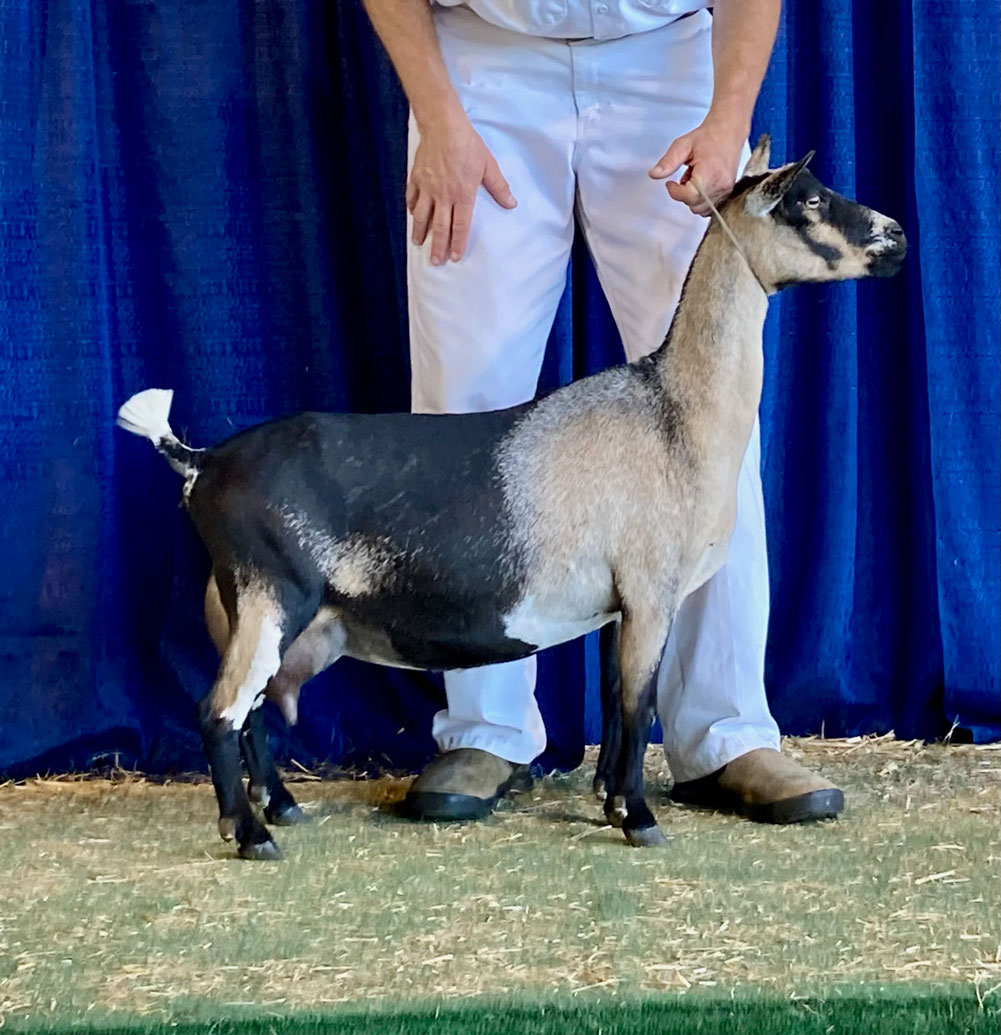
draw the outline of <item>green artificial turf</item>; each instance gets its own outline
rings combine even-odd
[[[656,1000],[615,1004],[525,1006],[492,1002],[447,1009],[358,1012],[348,1007],[337,1012],[253,1015],[241,1010],[239,1017],[212,1017],[168,1023],[111,1015],[68,1023],[57,1019],[27,1025],[15,1021],[9,1031],[41,1034],[107,1035],[108,1031],[141,1035],[197,1035],[208,1031],[216,1035],[326,1035],[533,1035],[716,1035],[733,1032],[750,1035],[997,1035],[1001,1019],[997,1005],[981,1004],[969,991],[928,989],[903,994],[891,988],[874,988],[843,997],[789,1001],[766,995],[724,1002],[714,999]]]

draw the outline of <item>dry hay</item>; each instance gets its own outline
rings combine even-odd
[[[550,777],[479,825],[411,824],[391,813],[410,781],[398,778],[321,780],[293,769],[294,792],[315,819],[308,827],[277,831],[288,858],[279,865],[240,863],[215,836],[212,787],[205,781],[155,783],[120,770],[101,780],[53,777],[0,786],[0,866],[14,874],[0,909],[0,1014],[42,1016],[51,1008],[116,1009],[170,1018],[196,1005],[307,1010],[334,1003],[443,1002],[472,995],[568,998],[671,994],[735,994],[751,988],[798,996],[835,983],[932,981],[970,984],[984,1000],[1000,994],[998,826],[1001,811],[999,747],[943,746],[872,737],[843,741],[789,739],[784,749],[845,787],[849,807],[840,822],[770,829],[731,817],[669,806],[663,754],[652,748],[647,759],[648,790],[671,842],[664,851],[630,851],[619,833],[603,825],[589,790],[595,753],[572,775]]]

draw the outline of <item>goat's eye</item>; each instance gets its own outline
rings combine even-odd
[[[815,209],[819,208],[821,204],[821,200],[820,196],[812,196],[805,201],[806,208]]]

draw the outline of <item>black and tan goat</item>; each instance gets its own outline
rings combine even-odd
[[[826,189],[799,162],[768,171],[768,138],[762,138],[742,178],[710,226],[689,271],[680,305],[665,341],[653,355],[577,382],[532,403],[502,411],[450,416],[301,414],[254,427],[208,450],[196,451],[180,443],[167,425],[171,393],[155,389],[138,394],[121,408],[119,423],[151,440],[185,478],[183,499],[211,556],[213,571],[206,598],[209,626],[223,656],[218,676],[200,711],[204,741],[220,808],[219,830],[247,858],[276,858],[280,853],[242,788],[240,746],[267,822],[294,822],[299,811],[275,771],[255,708],[269,695],[294,722],[300,684],[343,655],[403,667],[451,669],[512,660],[619,620],[620,726],[602,758],[606,814],[636,846],[664,840],[643,797],[641,766],[654,708],[654,677],[679,602],[722,566],[734,523],[737,476],[758,409],[762,380],[762,331],[769,294],[788,284],[892,274],[904,259],[905,239],[897,223]]]

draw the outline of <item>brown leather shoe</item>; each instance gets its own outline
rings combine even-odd
[[[528,765],[514,764],[485,751],[471,748],[448,751],[434,759],[413,782],[401,806],[402,814],[416,819],[441,821],[476,820],[486,817],[506,794],[530,789],[533,783]]]
[[[759,748],[744,754],[708,776],[695,780],[674,784],[669,795],[674,802],[736,813],[757,822],[783,824],[833,818],[844,809],[844,795],[840,789],[773,749]]]

